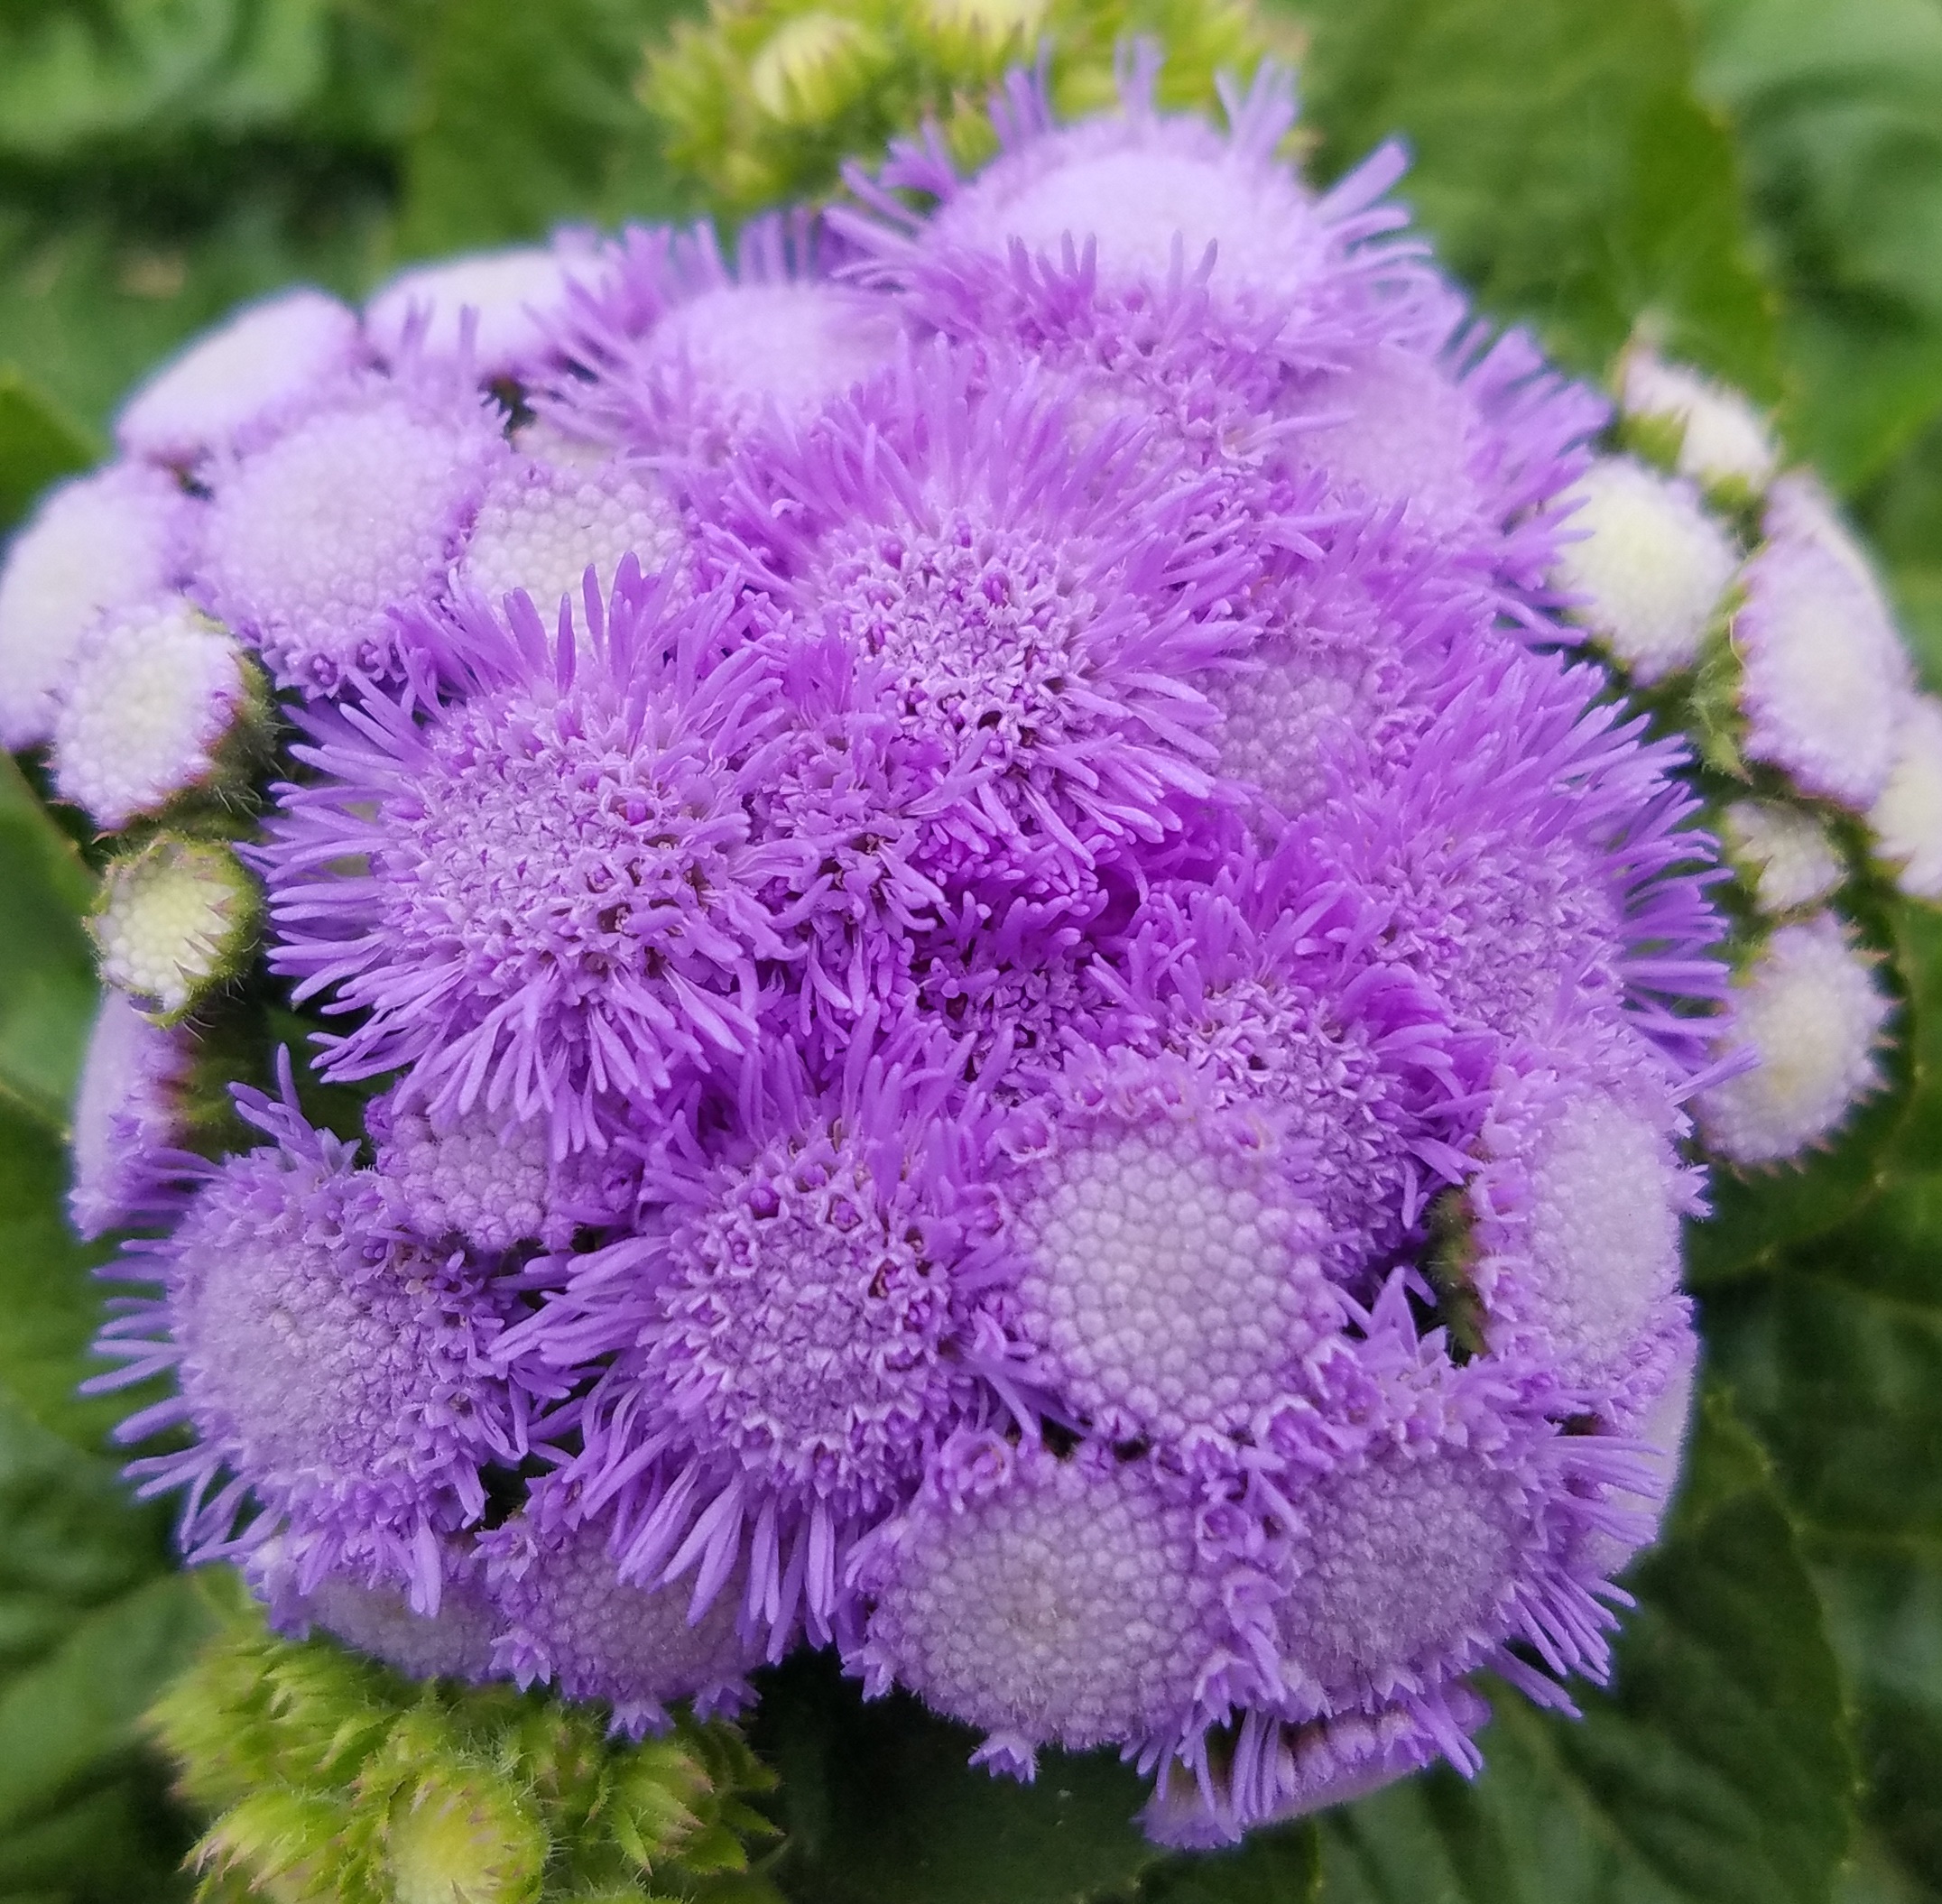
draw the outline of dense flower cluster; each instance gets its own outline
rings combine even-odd
[[[1155,1776],[1154,1835],[1207,1844],[1443,1758],[1474,1768],[1483,1670],[1558,1705],[1567,1677],[1604,1673],[1620,1570],[1663,1508],[1695,1363],[1678,1224],[1704,1206],[1689,1104],[1731,1158],[1787,1155],[1865,1089],[1885,1000],[1824,894],[1851,871],[1813,815],[1843,805],[1920,892],[1942,863],[1935,709],[1914,696],[1864,569],[1817,494],[1748,457],[1759,428],[1669,366],[1635,362],[1624,404],[1683,476],[1599,449],[1610,406],[1473,319],[1384,197],[1401,168],[1391,149],[1319,195],[1278,158],[1294,108],[1276,71],[1230,95],[1227,129],[1160,112],[1141,56],[1116,113],[1061,127],[1030,75],[999,101],[997,158],[965,179],[936,139],[903,146],[836,212],[757,222],[731,263],[707,231],[647,230],[411,273],[358,317],[308,291],[253,308],[160,374],[123,415],[124,460],[50,501],[0,580],[0,716],[13,745],[51,742],[53,785],[127,836],[99,925],[111,997],[79,1109],[77,1220],[143,1226],[103,1348],[174,1389],[125,1430],[173,1429],[145,1484],[186,1490],[186,1550],[239,1560],[285,1623],[319,1622],[412,1669],[548,1679],[638,1731],[675,1698],[732,1709],[754,1667],[807,1642],[982,1731],[981,1761],[1028,1778],[1041,1748],[1117,1745]],[[1697,681],[1723,642],[1750,794],[1719,825],[1769,913],[1735,1030],[1719,861],[1685,744],[1656,734],[1592,650],[1651,689]],[[243,1141],[184,1150],[198,1042],[261,929],[259,985],[321,1017],[309,1057],[341,1129],[320,1129],[287,1058],[278,1095],[238,1091]],[[1827,1033],[1780,1086],[1740,1052],[1798,1039],[1803,1008]],[[258,818],[249,795],[273,694],[285,743]]]

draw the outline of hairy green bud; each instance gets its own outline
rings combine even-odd
[[[607,1737],[605,1710],[505,1687],[411,1682],[322,1637],[294,1643],[270,1633],[256,1605],[227,1576],[216,1576],[211,1595],[222,1602],[223,1629],[150,1714],[151,1727],[177,1766],[180,1796],[213,1819],[193,1854],[201,1880],[198,1904],[238,1904],[250,1897],[278,1904],[550,1904],[550,1900],[733,1897],[741,1904],[781,1904],[748,1848],[775,1833],[743,1798],[773,1783],[731,1728],[681,1719],[669,1735],[631,1745]]]

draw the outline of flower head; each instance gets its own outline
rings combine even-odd
[[[614,1729],[634,1736],[667,1726],[666,1702],[690,1700],[698,1711],[735,1710],[751,1697],[744,1676],[760,1656],[738,1633],[735,1598],[726,1595],[698,1615],[690,1613],[687,1591],[676,1585],[645,1589],[623,1580],[612,1554],[612,1526],[597,1520],[549,1528],[543,1517],[556,1503],[545,1496],[486,1539],[489,1581],[504,1626],[495,1646],[495,1660],[522,1685],[547,1680],[569,1697],[603,1699],[612,1704]]]
[[[183,1544],[198,1557],[229,1556],[281,1532],[300,1594],[332,1572],[405,1587],[416,1612],[436,1612],[442,1578],[438,1537],[479,1520],[486,1506],[481,1470],[495,1460],[516,1464],[523,1446],[523,1405],[487,1358],[510,1313],[509,1301],[461,1252],[441,1254],[393,1230],[377,1179],[355,1167],[349,1147],[306,1124],[293,1105],[241,1096],[238,1108],[272,1142],[217,1167],[197,1186],[167,1240],[132,1246],[116,1272],[128,1280],[161,1282],[160,1299],[130,1301],[103,1332],[100,1349],[125,1363],[117,1383],[172,1369],[178,1394],[123,1424],[126,1440],[180,1424],[194,1437],[187,1449],[138,1461],[146,1493],[184,1487]]]
[[[368,374],[328,389],[265,440],[225,458],[212,468],[200,593],[214,614],[258,648],[279,686],[317,693],[331,691],[347,675],[386,676],[397,667],[393,611],[438,596],[491,471],[504,452],[497,422],[482,402],[457,398],[436,372],[407,365],[395,378]]]
[[[1006,1358],[993,1302],[1009,1271],[996,1241],[999,1210],[981,1175],[993,1114],[959,1095],[945,1049],[852,1069],[839,1087],[818,1094],[789,1055],[753,1064],[739,1087],[735,1117],[719,1132],[674,1131],[646,1164],[641,1196],[657,1215],[637,1237],[575,1262],[557,1310],[563,1354],[583,1356],[595,1343],[625,1351],[592,1395],[573,1472],[593,1502],[621,1499],[618,1551],[628,1576],[650,1581],[697,1568],[697,1603],[709,1601],[733,1574],[744,1577],[749,1615],[775,1643],[794,1629],[800,1602],[816,1632],[827,1633],[844,1611],[847,1547],[912,1493],[952,1424],[989,1406],[979,1363]],[[529,1333],[542,1354],[553,1317],[543,1313]]]
[[[1493,335],[1403,232],[1388,150],[1318,194],[1278,158],[1293,105],[1279,71],[1228,92],[1225,129],[1170,116],[1141,51],[1108,117],[1058,125],[1055,66],[1006,86],[981,171],[942,133],[898,148],[847,212],[756,220],[729,263],[711,230],[647,229],[411,273],[374,300],[351,362],[239,395],[153,465],[48,508],[0,586],[67,617],[32,693],[61,782],[107,825],[134,824],[97,928],[108,977],[208,1040],[275,1006],[318,1011],[317,1080],[360,1145],[245,1093],[256,1148],[206,1161],[178,1149],[180,1039],[104,1021],[88,1141],[126,1129],[138,1167],[78,1185],[88,1221],[151,1224],[116,1273],[161,1283],[108,1324],[104,1347],[177,1394],[128,1426],[187,1433],[138,1471],[189,1491],[187,1551],[246,1557],[260,1591],[409,1667],[547,1680],[637,1733],[680,1699],[736,1703],[750,1668],[806,1641],[981,1730],[989,1767],[1029,1777],[1040,1748],[1115,1745],[1157,1780],[1148,1828],[1174,1842],[1216,1843],[1442,1758],[1474,1770],[1484,1672],[1551,1705],[1608,1667],[1614,1580],[1663,1507],[1693,1323],[1677,1280],[1680,1219],[1702,1207],[1687,1120],[1736,1160],[1793,1154],[1872,1084],[1891,995],[1836,914],[1865,856],[1929,885],[1933,745],[1873,578],[1823,497],[1780,481],[1748,563],[1758,468],[1711,392],[1631,365],[1624,421],[1516,333]],[[1013,5],[832,22],[791,2],[767,10],[749,97],[777,124],[820,127],[890,39],[1014,32]],[[294,729],[274,786],[245,786],[219,735],[240,643],[260,652]],[[70,585],[133,485],[179,537],[128,599]],[[448,1786],[394,1815],[415,1882],[449,1871],[468,1814]],[[1732,878],[1749,971],[1733,984],[1712,890]],[[235,986],[254,926],[252,874],[266,886],[264,973]],[[167,680],[140,708],[100,655]],[[234,633],[155,608],[183,595]],[[1870,817],[1835,827],[1803,795]],[[1719,810],[1732,864],[1695,822]]]
[[[651,590],[632,561],[623,562],[609,605],[592,597],[582,660],[569,620],[551,646],[528,599],[513,596],[505,623],[478,608],[412,624],[429,659],[395,696],[372,695],[356,717],[315,716],[306,753],[319,777],[287,790],[264,860],[282,940],[273,963],[362,1021],[333,1044],[327,1070],[351,1078],[411,1067],[410,1096],[437,1117],[485,1109],[548,1122],[558,1153],[602,1142],[597,1108],[603,1099],[650,1102],[682,1069],[744,1050],[755,1030],[758,959],[780,948],[760,888],[792,848],[753,845],[744,795],[770,718],[760,650],[750,648],[702,677],[701,663],[722,626],[722,603],[671,611],[668,585]],[[441,692],[424,673],[435,665],[453,684]]]

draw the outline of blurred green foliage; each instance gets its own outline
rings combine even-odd
[[[1161,1904],[1919,1904],[1942,1895],[1942,928],[1900,910],[1882,929],[1903,941],[1917,1033],[1902,1097],[1877,1116],[1883,1150],[1842,1153],[1763,1205],[1762,1225],[1702,1245],[1710,1394],[1689,1487],[1667,1542],[1638,1569],[1617,1683],[1577,1727],[1505,1699],[1476,1785],[1438,1773],[1213,1861],[1158,1858],[1124,1824],[1137,1781],[1109,1759],[1052,1760],[1029,1791],[966,1770],[962,1735],[902,1701],[867,1709],[818,1661],[777,1674],[755,1734],[782,1772],[783,1889],[807,1904],[1026,1904],[1094,1898]],[[1309,36],[1302,80],[1318,171],[1331,175],[1399,130],[1417,153],[1406,195],[1490,313],[1534,324],[1566,363],[1594,375],[1636,324],[1778,403],[1794,448],[1819,462],[1871,534],[1933,679],[1942,681],[1942,3],[1906,0],[1267,0],[1276,30]],[[104,442],[115,402],[137,375],[237,300],[300,277],[356,295],[405,258],[539,236],[559,222],[683,211],[637,96],[647,46],[681,6],[645,0],[0,0],[0,529]],[[171,1807],[133,1721],[203,1632],[201,1603],[169,1568],[165,1520],[130,1506],[100,1437],[122,1405],[74,1397],[98,1299],[60,1219],[60,1129],[94,993],[78,918],[92,888],[85,861],[10,768],[0,781],[0,1904],[164,1899],[194,1827]],[[1744,1223],[1759,1182],[1722,1191]]]

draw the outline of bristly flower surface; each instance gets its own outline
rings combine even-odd
[[[125,463],[53,498],[0,575],[0,737],[53,747],[53,784],[127,836],[97,929],[110,986],[78,1125],[79,1221],[135,1227],[103,1353],[175,1390],[125,1428],[175,1437],[137,1465],[145,1486],[186,1490],[185,1550],[238,1557],[285,1625],[319,1624],[409,1668],[546,1683],[637,1734],[685,1700],[734,1705],[755,1667],[807,1643],[980,1731],[979,1761],[1028,1778],[1041,1750],[1114,1745],[1153,1779],[1152,1835],[1205,1845],[1445,1760],[1474,1771],[1486,1673],[1552,1706],[1607,1670],[1620,1567],[1651,1535],[1675,1480],[1696,1353],[1678,1246],[1713,1157],[1763,1168],[1826,1137],[1878,1083],[1893,989],[1839,910],[1863,877],[1942,887],[1942,713],[1915,697],[1867,568],[1818,491],[1771,471],[1716,392],[1636,360],[1617,439],[1608,402],[1475,320],[1390,199],[1392,150],[1317,192],[1282,158],[1293,94],[1272,69],[1227,93],[1225,126],[1167,115],[1146,53],[1125,60],[1119,111],[1061,125],[1042,73],[1006,84],[980,170],[939,135],[902,143],[839,211],[756,220],[730,260],[709,227],[588,236],[408,274],[359,317],[316,296],[257,308],[164,374],[124,417]],[[204,1078],[269,1001],[306,1014],[318,1117],[243,1092],[240,1150]],[[1739,793],[1709,816],[1706,774],[1623,694],[1628,677],[1688,713]],[[208,665],[130,707],[161,626]],[[215,902],[141,906],[167,871],[216,866]]]

